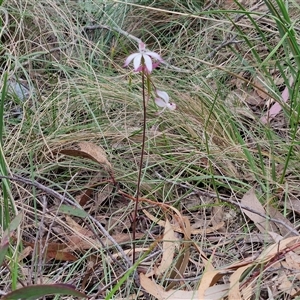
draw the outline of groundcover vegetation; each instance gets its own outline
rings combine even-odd
[[[299,135],[300,99],[299,93],[300,77],[300,7],[297,1],[256,1],[142,0],[138,1],[110,0],[68,1],[52,0],[1,0],[0,5],[1,66],[0,129],[0,222],[0,294],[3,299],[238,299],[297,299],[300,295],[300,241],[299,237],[300,191]],[[135,53],[131,60],[124,66],[126,58]]]

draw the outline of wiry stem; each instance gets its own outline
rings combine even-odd
[[[141,152],[139,168],[138,173],[137,189],[136,194],[136,199],[134,208],[134,212],[132,225],[133,237],[133,253],[132,257],[133,263],[134,265],[136,259],[135,254],[135,248],[136,232],[137,222],[138,206],[138,202],[139,198],[141,181],[142,175],[142,170],[144,154],[145,147],[146,129],[146,105],[147,105],[146,101],[145,80],[145,75],[144,71],[140,74],[142,74],[142,87],[143,107],[143,124],[142,143]]]

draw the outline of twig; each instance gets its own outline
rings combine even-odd
[[[233,37],[228,40],[229,39],[226,39],[218,46],[208,55],[206,56],[205,60],[210,59],[211,59],[216,55],[219,50],[229,45],[234,44],[240,43],[243,41],[240,41],[236,40],[237,35],[234,35]]]
[[[178,183],[178,182],[171,180],[168,179],[164,177],[157,172],[155,172],[157,177],[165,181],[193,191],[192,194],[200,194],[200,195],[209,197],[213,198],[217,198],[223,201],[231,204],[235,206],[253,213],[262,217],[269,221],[276,223],[277,223],[283,226],[291,232],[298,236],[300,235],[299,232],[290,226],[286,224],[282,221],[268,216],[256,211],[251,208],[240,203],[232,200],[226,197],[219,195],[215,193],[206,192],[191,186],[187,184]]]

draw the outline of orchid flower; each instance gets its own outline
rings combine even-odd
[[[133,60],[134,70],[137,72],[141,71],[145,71],[149,74],[151,73],[154,68],[158,66],[158,63],[153,63],[153,59],[157,60],[158,62],[162,62],[163,60],[160,55],[155,52],[153,52],[146,50],[146,46],[143,42],[139,42],[139,52],[134,53],[128,56],[125,61],[124,67],[127,67]]]
[[[163,108],[161,112],[159,113],[161,113],[167,108],[173,111],[174,110],[176,109],[176,104],[174,103],[170,103],[169,100],[169,96],[166,92],[158,90],[156,90],[157,98],[155,98],[155,101],[156,105]]]

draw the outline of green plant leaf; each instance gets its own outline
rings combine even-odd
[[[36,285],[24,287],[5,295],[2,299],[5,300],[34,300],[47,295],[67,295],[74,296],[82,298],[88,298],[86,295],[76,290],[75,289],[72,285],[66,284],[54,284],[52,285]]]
[[[88,217],[88,215],[83,209],[77,208],[73,206],[65,205],[61,205],[59,209],[60,212],[65,214],[79,217],[84,218]]]
[[[4,231],[3,238],[11,236],[10,235],[10,233],[17,229],[21,222],[23,217],[23,214],[21,213],[19,213],[10,223],[7,229]]]
[[[1,242],[0,251],[0,264],[1,266],[3,262],[7,252],[9,245],[8,241],[6,242]]]
[[[0,244],[0,265],[3,263],[5,256],[9,247],[9,239],[12,232],[17,229],[18,226],[20,225],[23,215],[24,214],[20,213],[13,219],[9,225],[9,227],[4,231]]]

